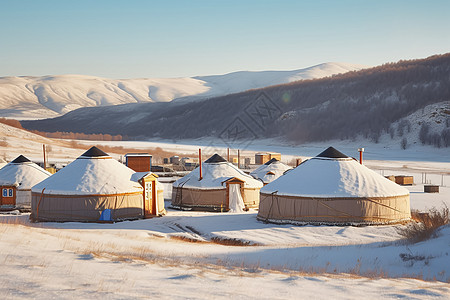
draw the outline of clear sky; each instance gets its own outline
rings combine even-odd
[[[72,0],[0,0],[0,76],[76,74],[83,74],[114,78],[159,77],[175,77],[220,74],[241,70],[286,70],[303,68],[325,62],[343,62],[372,65],[450,52],[450,0],[397,0],[263,1],[231,1],[202,1]]]

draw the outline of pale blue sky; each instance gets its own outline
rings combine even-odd
[[[450,52],[450,1],[381,0],[289,1],[141,1],[59,0],[55,1],[33,0],[0,0],[0,76],[75,74],[82,74],[116,78],[157,77],[176,77],[227,73],[240,70],[285,70],[302,68],[329,61],[374,65],[406,59],[419,58]]]

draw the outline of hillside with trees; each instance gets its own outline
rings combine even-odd
[[[222,138],[235,132],[238,139],[279,137],[298,143],[321,141],[333,139],[351,139],[361,135],[376,142],[382,134],[408,130],[408,123],[399,124],[399,120],[431,104],[450,102],[450,53],[422,59],[389,63],[373,68],[350,72],[321,79],[305,80],[213,98],[202,102],[176,103],[148,103],[79,109],[58,118],[34,121],[22,121],[23,127],[43,131],[63,131],[120,135],[137,138],[145,138],[158,137],[170,139],[181,139],[205,137],[213,137]],[[421,132],[423,143],[448,147],[448,124],[444,132],[434,133],[432,138],[425,128]],[[435,134],[439,134],[439,144]],[[450,111],[445,117],[450,118]]]

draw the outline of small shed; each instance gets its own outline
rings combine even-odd
[[[395,176],[395,182],[400,185],[413,185],[414,183],[414,177],[412,176],[408,176],[402,175],[400,176]]]
[[[126,162],[126,166],[135,171],[136,172],[149,172],[151,171],[152,161],[152,157],[153,156],[148,153],[127,153],[125,156]]]
[[[161,216],[166,213],[164,203],[163,191],[164,191],[163,185],[157,181],[158,175],[148,172],[139,172],[141,173],[136,173],[132,176],[132,180],[139,182],[143,188],[143,195],[144,203],[143,201],[144,218],[147,218],[155,216]]]
[[[264,164],[272,159],[281,160],[281,155],[280,153],[272,152],[269,152],[265,153],[259,153],[255,154],[255,164],[260,164],[260,165]]]

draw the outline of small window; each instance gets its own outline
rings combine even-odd
[[[4,188],[3,187],[2,192],[3,197],[13,197],[13,189],[11,188]]]

